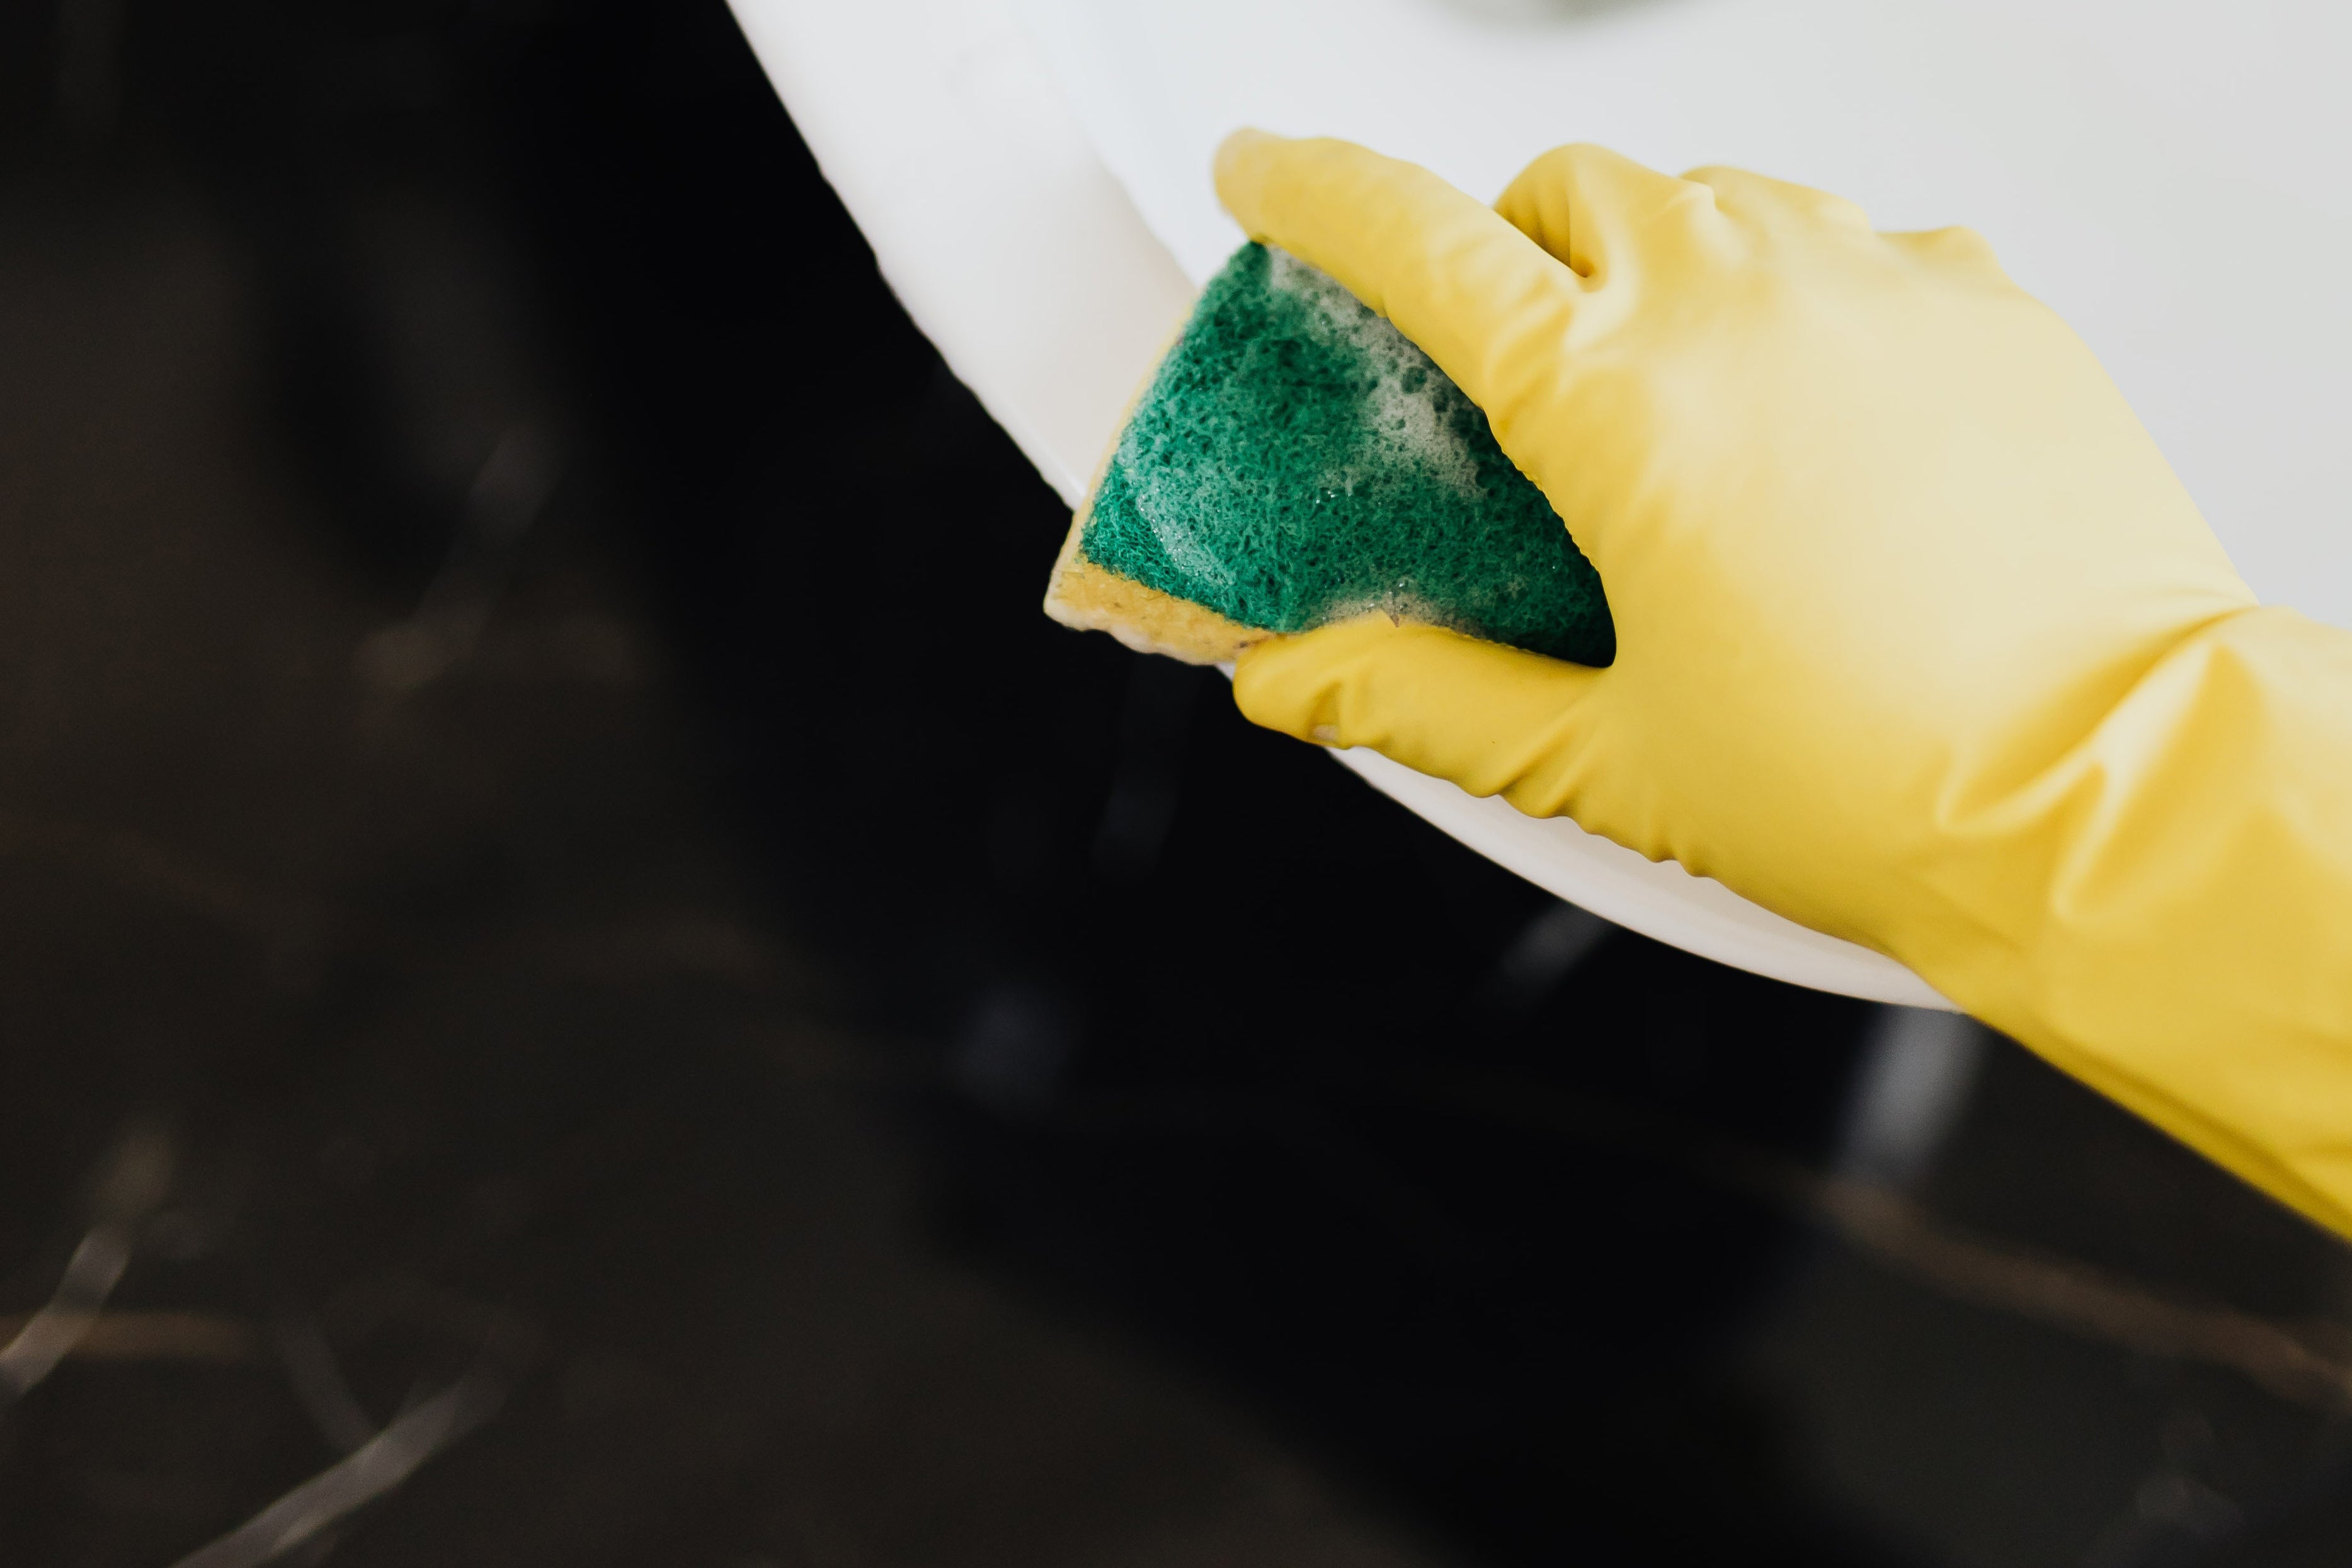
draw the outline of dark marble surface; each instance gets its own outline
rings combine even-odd
[[[1967,1568],[2337,1563],[2352,1547],[2352,1277],[2340,1249],[2001,1040],[1742,977],[1598,925],[1446,842],[1313,753],[1242,725],[1214,678],[1055,629],[1034,608],[1066,517],[903,319],[717,5],[53,1],[0,7],[0,1314],[127,1265],[72,1352],[0,1409],[0,1560],[30,1564],[170,1564],[323,1472],[351,1503],[284,1561],[778,1565],[1780,1563]],[[0,1353],[0,1396],[28,1382],[36,1334]]]

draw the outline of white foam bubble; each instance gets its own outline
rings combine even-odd
[[[1214,503],[1219,486],[1213,473],[1203,473],[1195,477],[1181,498],[1170,493],[1179,487],[1170,482],[1165,468],[1148,477],[1139,472],[1130,438],[1122,442],[1117,460],[1128,474],[1131,501],[1172,565],[1181,571],[1222,588],[1232,587],[1234,571],[1196,532],[1195,522],[1216,517]]]
[[[1352,351],[1372,368],[1376,378],[1367,400],[1367,417],[1388,448],[1385,457],[1404,456],[1431,478],[1467,499],[1483,495],[1473,448],[1442,415],[1437,388],[1449,384],[1431,360],[1385,319],[1361,304],[1337,279],[1281,250],[1269,247],[1271,287],[1308,305],[1312,329],[1322,341]],[[1341,465],[1324,476],[1324,487],[1352,495],[1360,473],[1353,465]],[[1409,381],[1422,390],[1408,391]]]

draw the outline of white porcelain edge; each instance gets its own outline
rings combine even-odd
[[[851,210],[893,289],[942,355],[1068,505],[1076,506],[1132,392],[1190,305],[1194,291],[1097,158],[1034,48],[1007,9],[990,0],[730,0],[737,19],[828,180]]]
[[[1375,752],[1359,749],[1335,754],[1347,765],[1388,795],[1468,846],[1566,900],[1629,929],[1727,965],[1818,989],[1910,1007],[1954,1010],[1951,1004],[1906,967],[1875,952],[1794,924],[1741,897],[1711,879],[1696,877],[1671,862],[1661,864],[1562,819],[1531,819],[1498,799],[1472,797],[1449,782],[1422,775]]]

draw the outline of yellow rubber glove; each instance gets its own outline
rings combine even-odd
[[[1235,693],[1253,721],[1328,744],[1362,747],[1708,876],[1793,920],[1889,953],[1962,1006],[2310,1216],[2352,1234],[2352,636],[2256,603],[2120,393],[2065,324],[2014,286],[1971,232],[1880,235],[1845,201],[1727,169],[1669,179],[1598,148],[1566,147],[1538,159],[1490,210],[1425,172],[1345,143],[1240,133],[1219,154],[1219,193],[1247,232],[1328,270],[1428,352],[1488,414],[1501,445],[1548,496],[1602,577],[1618,630],[1616,664],[1593,671],[1378,616],[1262,645],[1241,659]],[[2213,248],[2215,287],[2260,287],[2260,263],[2188,226],[2181,241]]]

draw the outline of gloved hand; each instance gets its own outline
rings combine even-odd
[[[1219,193],[1247,232],[1328,270],[1427,351],[1488,414],[1500,444],[1545,492],[1601,576],[1618,628],[1617,662],[1594,671],[1379,616],[1260,645],[1239,662],[1236,697],[1253,721],[1328,744],[1362,747],[1708,876],[1793,920],[1888,952],[1960,1004],[2314,1217],[2352,1232],[2352,637],[2256,602],[2117,390],[2066,325],[2010,282],[1981,239],[1965,230],[1881,235],[1843,200],[1727,169],[1670,179],[1591,146],[1546,153],[1489,209],[1421,170],[1335,141],[1290,141],[1242,131],[1219,154]],[[2238,257],[2238,287],[2257,287],[2258,258]]]

